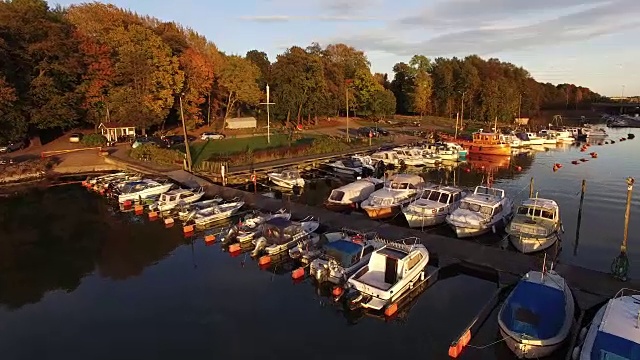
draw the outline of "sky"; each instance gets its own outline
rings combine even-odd
[[[205,36],[227,54],[244,54],[249,50],[258,49],[267,53],[271,61],[291,45],[307,46],[315,41],[323,45],[342,42],[365,51],[374,72],[388,73],[393,78],[392,68],[395,63],[409,60],[414,53],[434,58],[477,54],[485,58],[493,57],[525,67],[537,81],[581,85],[607,96],[640,95],[640,0],[179,0],[110,0],[113,5],[168,21],[173,21],[189,27]],[[82,1],[50,0],[49,4],[67,6]]]

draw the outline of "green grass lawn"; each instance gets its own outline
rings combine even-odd
[[[269,148],[276,148],[289,145],[287,135],[281,134],[276,134],[271,136],[270,143],[267,142],[267,136],[260,136],[241,138],[231,138],[220,140],[212,140],[204,142],[198,142],[190,145],[191,155],[195,165],[214,156],[227,155],[244,152],[249,149],[253,150],[257,150]],[[305,135],[305,137],[296,141],[291,145],[311,142],[315,136],[309,135]]]

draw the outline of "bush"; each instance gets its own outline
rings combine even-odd
[[[81,142],[83,144],[87,146],[102,146],[106,145],[107,141],[107,138],[101,134],[93,133],[94,134],[89,134],[82,137]]]
[[[134,159],[145,161],[151,161],[158,164],[165,165],[173,165],[177,163],[182,162],[184,155],[176,150],[163,148],[160,148],[152,144],[143,144],[131,150],[130,155]]]

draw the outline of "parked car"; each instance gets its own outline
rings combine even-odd
[[[391,135],[390,134],[388,130],[378,127],[378,128],[374,130],[376,130],[378,135],[387,136]]]
[[[205,132],[201,134],[201,140],[220,140],[225,138],[225,135],[220,133],[214,132]]]
[[[132,148],[136,148],[144,144],[148,144],[161,147],[166,146],[166,143],[161,140],[162,139],[151,137],[140,137],[135,139],[135,140],[132,144]]]
[[[74,133],[70,135],[69,140],[72,143],[78,143],[81,141],[83,134],[79,133]]]
[[[0,146],[0,153],[7,153],[15,151],[23,148],[26,147],[26,141],[22,140],[17,140],[19,141],[9,142],[5,144],[1,145]]]
[[[364,137],[368,137],[371,135],[370,134],[374,137],[378,136],[378,134],[375,129],[367,127],[360,127],[357,132],[358,136]]]
[[[161,138],[165,142],[166,146],[167,147],[171,147],[175,145],[182,144],[184,143],[184,136],[182,135],[168,135]],[[191,135],[187,135],[188,141],[193,141],[197,139],[197,138]]]

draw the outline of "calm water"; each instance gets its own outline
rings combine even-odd
[[[172,359],[176,358],[355,359],[391,357],[445,359],[449,345],[496,290],[496,282],[460,273],[436,282],[400,310],[400,316],[392,321],[345,313],[308,282],[293,284],[285,266],[274,272],[260,270],[255,262],[243,255],[233,258],[218,245],[205,246],[201,238],[184,239],[180,227],[165,229],[162,224],[115,211],[103,199],[75,185],[34,191],[18,198],[0,199],[0,349],[3,359]],[[627,176],[640,176],[640,139],[602,146],[593,146],[588,152],[597,151],[600,157],[574,167],[569,161],[589,156],[572,147],[517,157],[497,171],[495,183],[518,201],[527,195],[530,176],[534,176],[539,195],[559,201],[566,231],[560,261],[607,271],[622,238]],[[465,186],[477,185],[483,178],[480,161],[447,170],[430,170],[426,176],[436,182],[454,181]],[[633,203],[629,243],[632,276],[640,276],[640,265],[634,262],[640,252],[639,227],[640,194]],[[502,343],[482,349],[467,348],[461,359],[513,359]],[[495,312],[472,343],[479,347],[498,339]],[[574,251],[580,180],[588,179],[578,250]],[[329,188],[325,181],[318,181],[297,199],[314,204],[322,200]],[[554,174],[550,168],[557,161],[565,166]],[[616,140],[628,131],[608,131]],[[479,240],[493,245],[498,235]],[[447,228],[428,230],[447,235]]]

